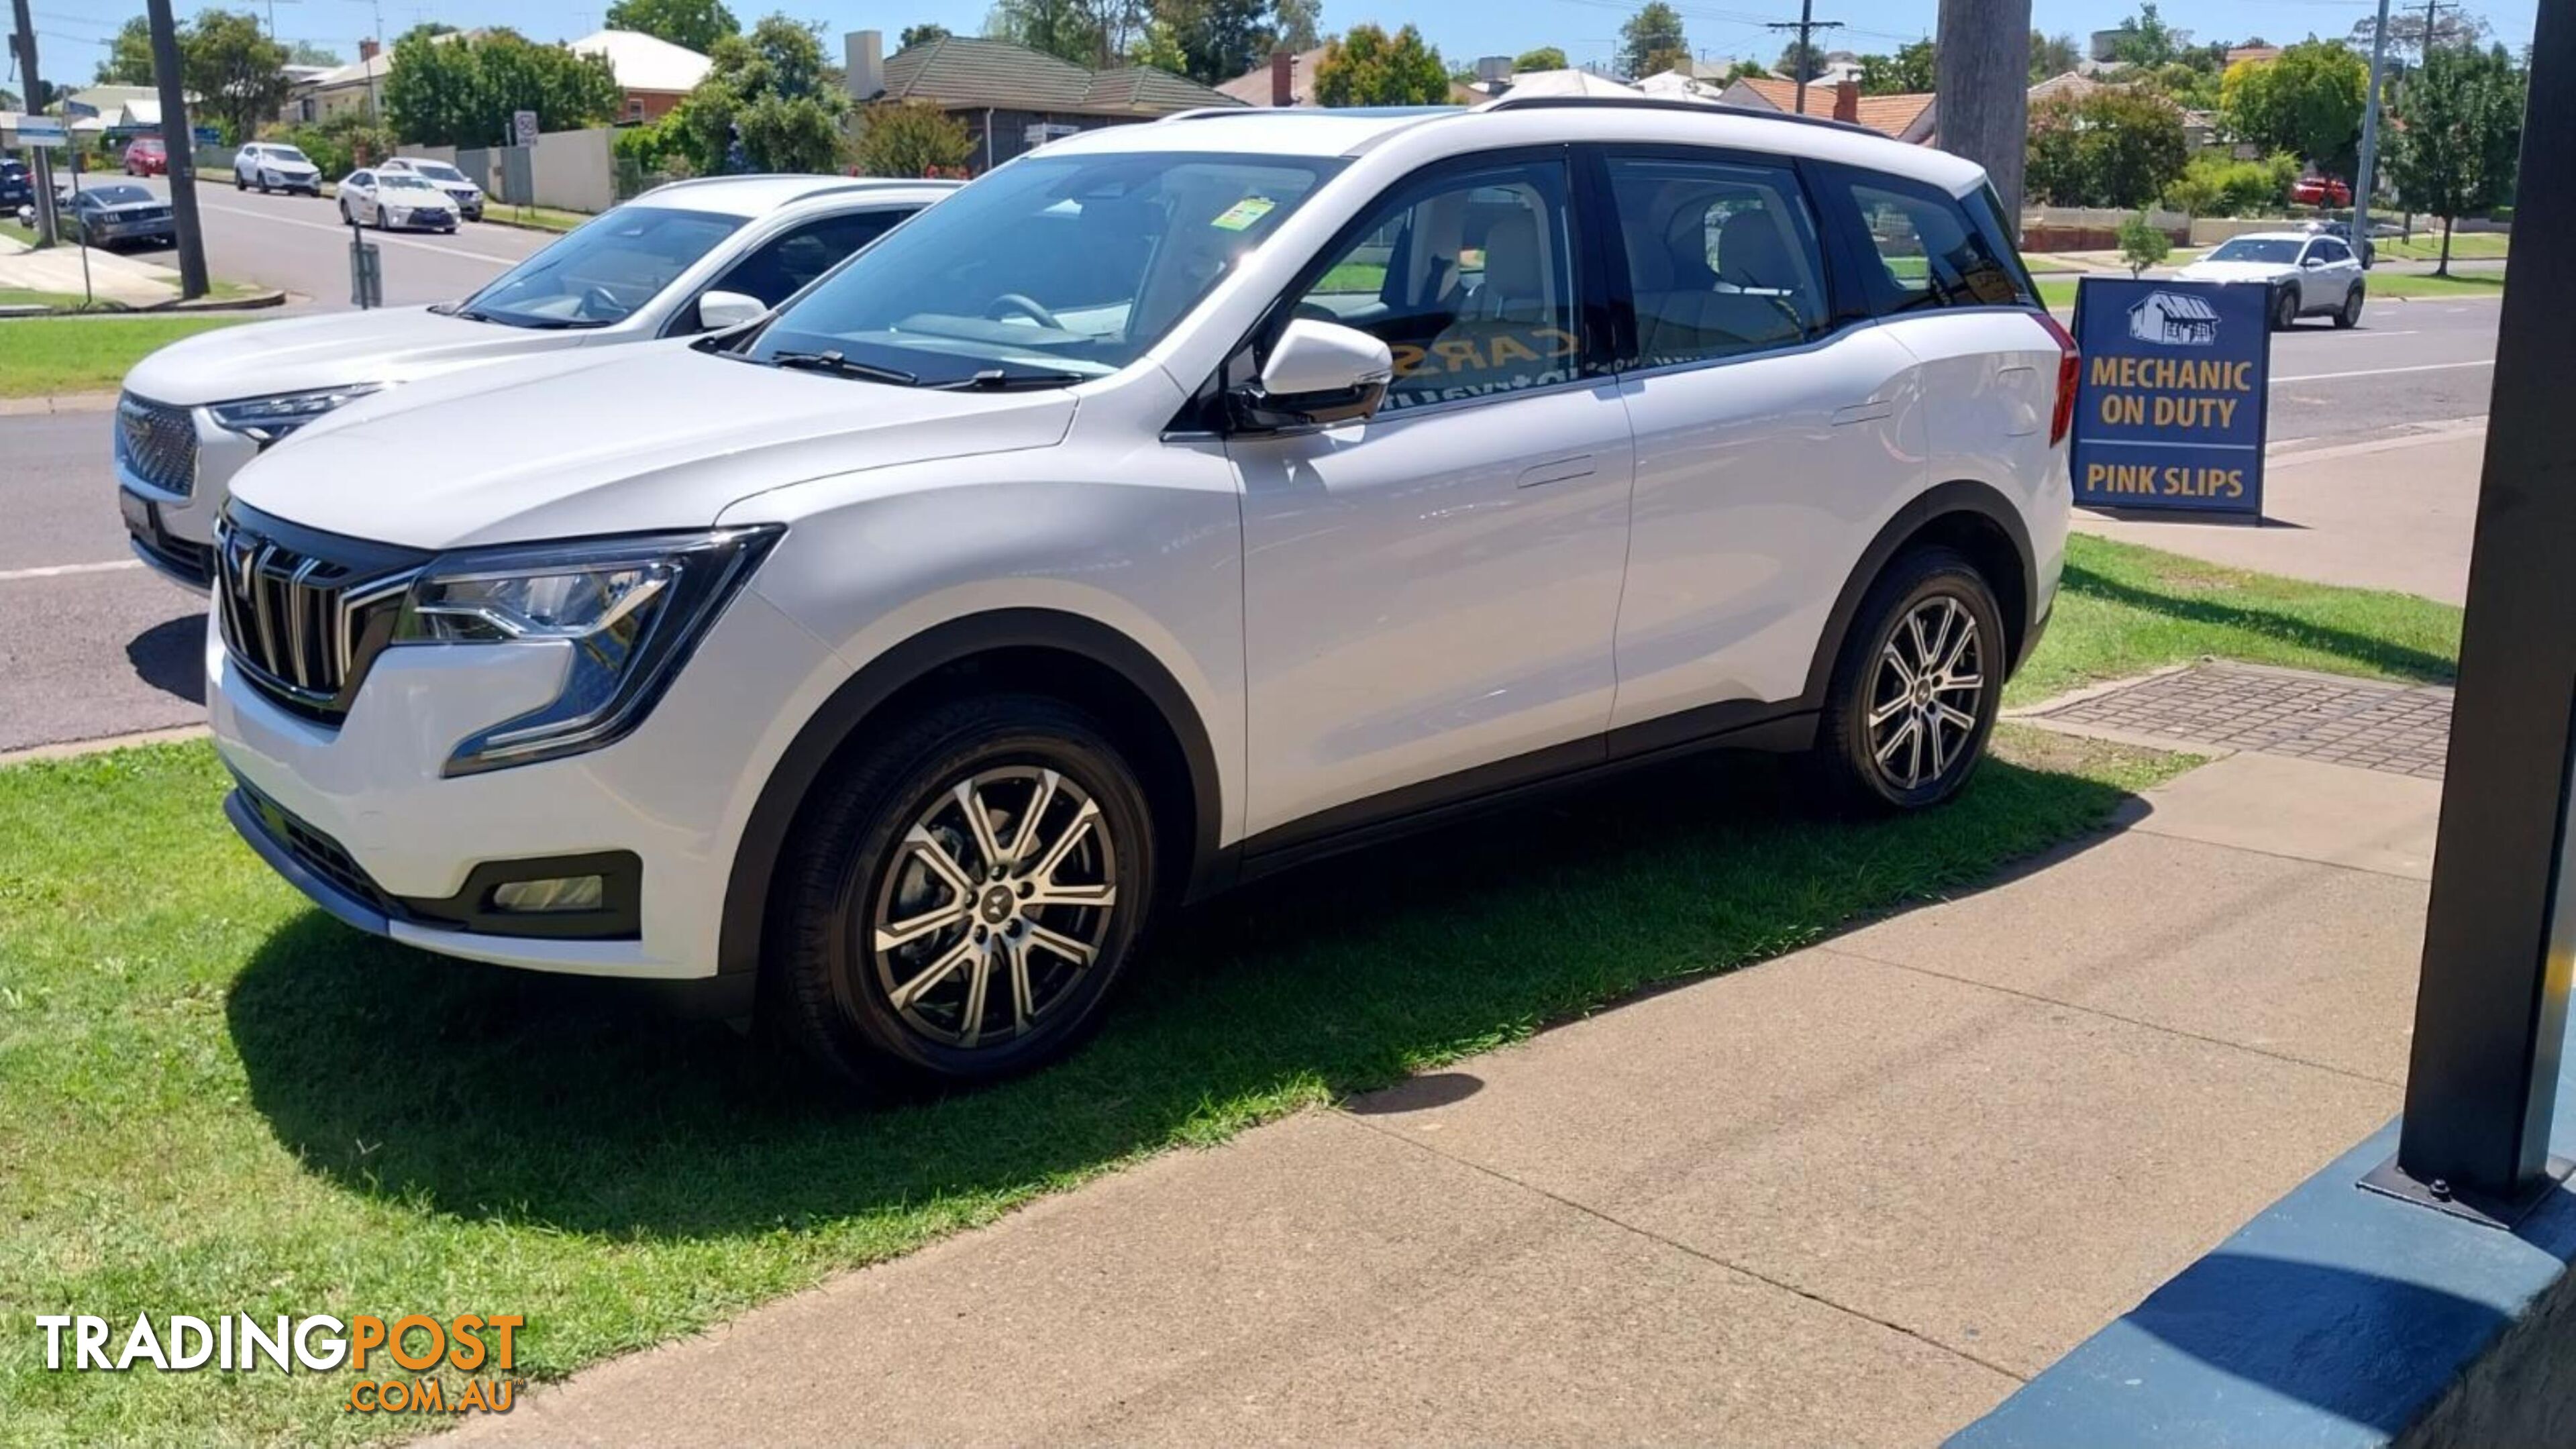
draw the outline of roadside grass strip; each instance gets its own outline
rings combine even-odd
[[[256,312],[245,316],[35,317],[0,320],[0,398],[37,397],[116,389],[127,372],[146,355],[182,337],[259,318]]]

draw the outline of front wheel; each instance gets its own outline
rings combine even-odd
[[[2346,298],[2334,317],[2334,326],[2339,329],[2350,329],[2356,326],[2361,316],[2364,298],[2364,289],[2358,283],[2349,290]]]
[[[247,181],[237,172],[235,178],[235,182],[237,191],[246,191],[248,187]]]
[[[1854,619],[1832,677],[1807,768],[1834,806],[1880,812],[1914,810],[1942,803],[1956,794],[1973,773],[1994,723],[2009,661],[2001,613],[1988,579],[1962,554],[1937,546],[1902,555],[1873,586]]]
[[[2300,295],[2294,287],[2284,287],[2277,293],[2273,306],[2272,328],[2276,331],[2287,331],[2294,327],[2303,310]]]
[[[1084,712],[1047,697],[1001,693],[936,705],[895,727],[819,785],[783,855],[782,877],[772,897],[764,1009],[813,1058],[844,1080],[876,1092],[978,1084],[1028,1070],[1066,1053],[1097,1025],[1102,1005],[1140,937],[1155,899],[1156,858],[1149,806],[1137,775],[1108,735]]]

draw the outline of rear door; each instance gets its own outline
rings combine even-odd
[[[1689,148],[1608,147],[1599,156],[1621,244],[1610,249],[1634,323],[1623,343],[1619,389],[1638,447],[1633,539],[1618,627],[1616,725],[1622,748],[1646,747],[1722,727],[1748,702],[1789,700],[1801,693],[1826,614],[1870,522],[1922,486],[1925,425],[1913,386],[1914,356],[1866,318],[1835,309],[1819,218],[1796,166],[1781,158]]]

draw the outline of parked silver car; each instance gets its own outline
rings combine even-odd
[[[2339,329],[2357,325],[2366,298],[2362,264],[2342,237],[2301,232],[2262,232],[2233,237],[2175,274],[2181,280],[2260,284],[2271,288],[2270,317],[2274,330],[2287,330],[2302,316],[2328,314]]]

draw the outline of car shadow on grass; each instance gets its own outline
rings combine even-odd
[[[2093,830],[2130,796],[2101,775],[1991,761],[1962,800],[1930,816],[1855,824],[1810,814],[1771,762],[1721,755],[1643,771],[1586,791],[1288,873],[1185,913],[1160,937],[1112,1002],[1106,1030],[1075,1057],[1025,1079],[936,1101],[856,1107],[762,1039],[660,1015],[620,985],[457,963],[356,934],[316,912],[301,913],[267,940],[237,979],[226,1010],[255,1106],[307,1168],[354,1191],[423,1210],[618,1235],[702,1237],[798,1231],[950,1201],[969,1210],[1058,1186],[1146,1151],[1212,1140],[1255,1118],[1377,1086],[1670,981],[1727,969],[1811,943],[1861,916],[1989,880],[2003,864]]]
[[[2456,659],[2354,630],[2338,629],[2256,604],[2237,603],[2214,597],[2155,591],[2118,580],[2078,564],[2067,564],[2060,584],[2063,590],[2185,621],[2236,629],[2322,651],[2349,662],[2409,680],[2446,685],[2456,680]]]

